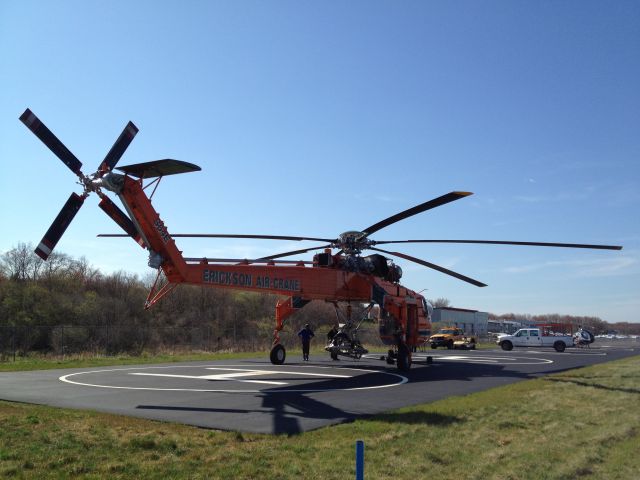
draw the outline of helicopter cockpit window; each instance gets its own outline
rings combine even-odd
[[[427,302],[425,298],[422,298],[423,309],[426,315],[431,316],[433,312],[433,306],[428,302]]]

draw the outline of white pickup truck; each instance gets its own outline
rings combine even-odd
[[[513,349],[513,347],[552,347],[559,352],[563,352],[565,348],[574,346],[574,340],[572,336],[568,335],[561,335],[553,334],[545,336],[540,328],[525,328],[519,330],[512,335],[506,334],[499,335],[496,342],[502,349],[508,351]]]

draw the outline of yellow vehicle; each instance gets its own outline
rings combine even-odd
[[[449,349],[454,349],[454,342],[461,340],[465,337],[465,333],[462,329],[455,327],[444,327],[435,334],[430,337],[429,342],[432,349],[436,349],[438,347],[445,347]]]
[[[455,349],[470,350],[475,350],[476,348],[476,339],[473,337],[465,336],[461,339],[455,341],[454,344],[453,348]]]

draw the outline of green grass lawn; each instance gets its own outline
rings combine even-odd
[[[389,412],[369,418],[293,436],[212,431],[186,426],[105,414],[0,401],[0,477],[5,478],[107,478],[196,479],[200,478],[241,479],[354,479],[355,440],[365,441],[365,478],[372,479],[469,479],[568,479],[572,478],[615,479],[636,479],[640,470],[640,356],[622,360],[593,366],[464,396]],[[72,366],[59,363],[55,368]]]
[[[0,371],[21,371],[104,366],[130,365],[195,361],[211,361],[231,359],[256,358],[263,358],[269,362],[269,350],[250,352],[245,351],[239,352],[232,351],[216,352],[183,352],[169,351],[161,353],[144,352],[140,355],[96,355],[91,353],[67,355],[63,357],[58,355],[50,356],[35,353],[24,356],[19,355],[15,357],[15,362],[11,356],[4,361],[0,361]],[[300,345],[295,345],[287,348],[287,358],[302,359],[302,351]],[[313,355],[320,355],[329,358],[329,353],[324,350],[324,345],[314,344],[309,352]],[[377,346],[369,348],[373,351],[387,351]]]
[[[63,357],[48,357],[40,355],[35,355],[23,357],[18,356],[15,361],[0,362],[0,371],[21,371],[87,367],[163,363],[194,361],[222,360],[226,359],[249,358],[257,356],[263,356],[268,360],[268,352],[216,353],[202,352],[200,353],[184,353],[144,354],[139,356],[123,355],[110,356],[82,355],[72,355]]]

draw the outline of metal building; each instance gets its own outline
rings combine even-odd
[[[455,326],[464,330],[466,334],[475,335],[487,335],[488,313],[475,310],[464,309],[451,307],[434,308],[431,319],[432,323],[438,323],[442,326]]]
[[[523,328],[530,326],[527,322],[511,320],[488,320],[488,333],[491,334],[506,333],[510,334],[515,333],[518,329]]]

